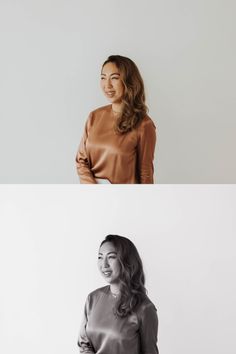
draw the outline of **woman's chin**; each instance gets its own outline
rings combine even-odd
[[[117,103],[115,104],[117,104],[121,103],[121,99],[119,98],[112,97],[110,98],[106,96],[109,102],[113,104]]]
[[[114,283],[114,279],[113,279],[109,277],[104,277],[105,281],[109,284],[113,284]]]
[[[116,99],[110,98],[109,97],[107,98],[110,103],[116,103]]]
[[[112,281],[113,280],[109,277],[107,277],[103,275],[104,280],[108,283],[110,284]]]

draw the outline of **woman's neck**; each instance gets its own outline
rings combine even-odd
[[[119,284],[110,284],[110,290],[112,294],[117,295],[120,293],[120,288]]]
[[[114,103],[113,102],[112,107],[113,112],[117,113],[121,113],[122,112],[123,104],[121,103]]]

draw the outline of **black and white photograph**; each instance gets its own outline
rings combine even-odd
[[[5,354],[20,353],[28,354],[99,353],[130,353],[141,354],[198,353],[231,354],[235,353],[236,285],[235,235],[236,231],[236,186],[178,186],[140,187],[107,186],[89,187],[85,190],[83,186],[76,190],[70,186],[32,186],[0,186],[0,233],[1,237],[0,254],[1,290],[0,294],[1,332],[0,352]]]

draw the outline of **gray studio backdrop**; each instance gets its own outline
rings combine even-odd
[[[123,186],[88,186],[86,193],[82,185],[75,189],[71,186],[14,186],[0,186],[0,277],[1,281],[0,302],[0,353],[5,354],[21,353],[28,354],[75,354],[80,352],[76,344],[86,296],[93,290],[106,284],[97,270],[97,255],[99,244],[107,234],[112,233],[130,237],[138,248],[142,258],[147,279],[147,287],[149,296],[156,305],[159,317],[159,344],[160,354],[235,354],[236,320],[235,300],[236,296],[236,270],[235,247],[236,221],[235,217],[236,201],[236,186],[157,186],[153,187]]]
[[[99,82],[101,65],[109,54],[127,55],[137,63],[145,82],[149,113],[158,127],[158,141],[155,159],[155,183],[236,183],[235,153],[236,149],[235,126],[235,66],[236,56],[234,35],[236,2],[232,0],[149,0],[145,1],[131,0],[101,0],[97,1],[87,0],[0,0],[0,38],[1,44],[0,67],[0,183],[78,183],[74,159],[88,113],[92,110],[108,103],[100,91]]]

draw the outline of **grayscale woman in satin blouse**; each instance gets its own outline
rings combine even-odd
[[[126,57],[118,55],[112,55],[102,64],[100,85],[103,93],[110,104],[95,109],[89,113],[83,134],[76,157],[76,162],[77,172],[80,179],[80,183],[87,184],[102,184],[106,183],[117,184],[154,184],[154,167],[153,163],[156,140],[156,128],[152,120],[147,113],[148,111],[145,101],[144,83],[138,68],[132,60]]]
[[[80,349],[80,353],[115,354],[158,354],[157,340],[158,324],[158,320],[156,307],[147,296],[145,286],[145,278],[141,259],[135,246],[128,238],[116,235],[108,235],[100,246],[98,256],[98,268],[108,285],[95,290],[88,295],[85,305],[83,318],[78,341],[78,345]]]

